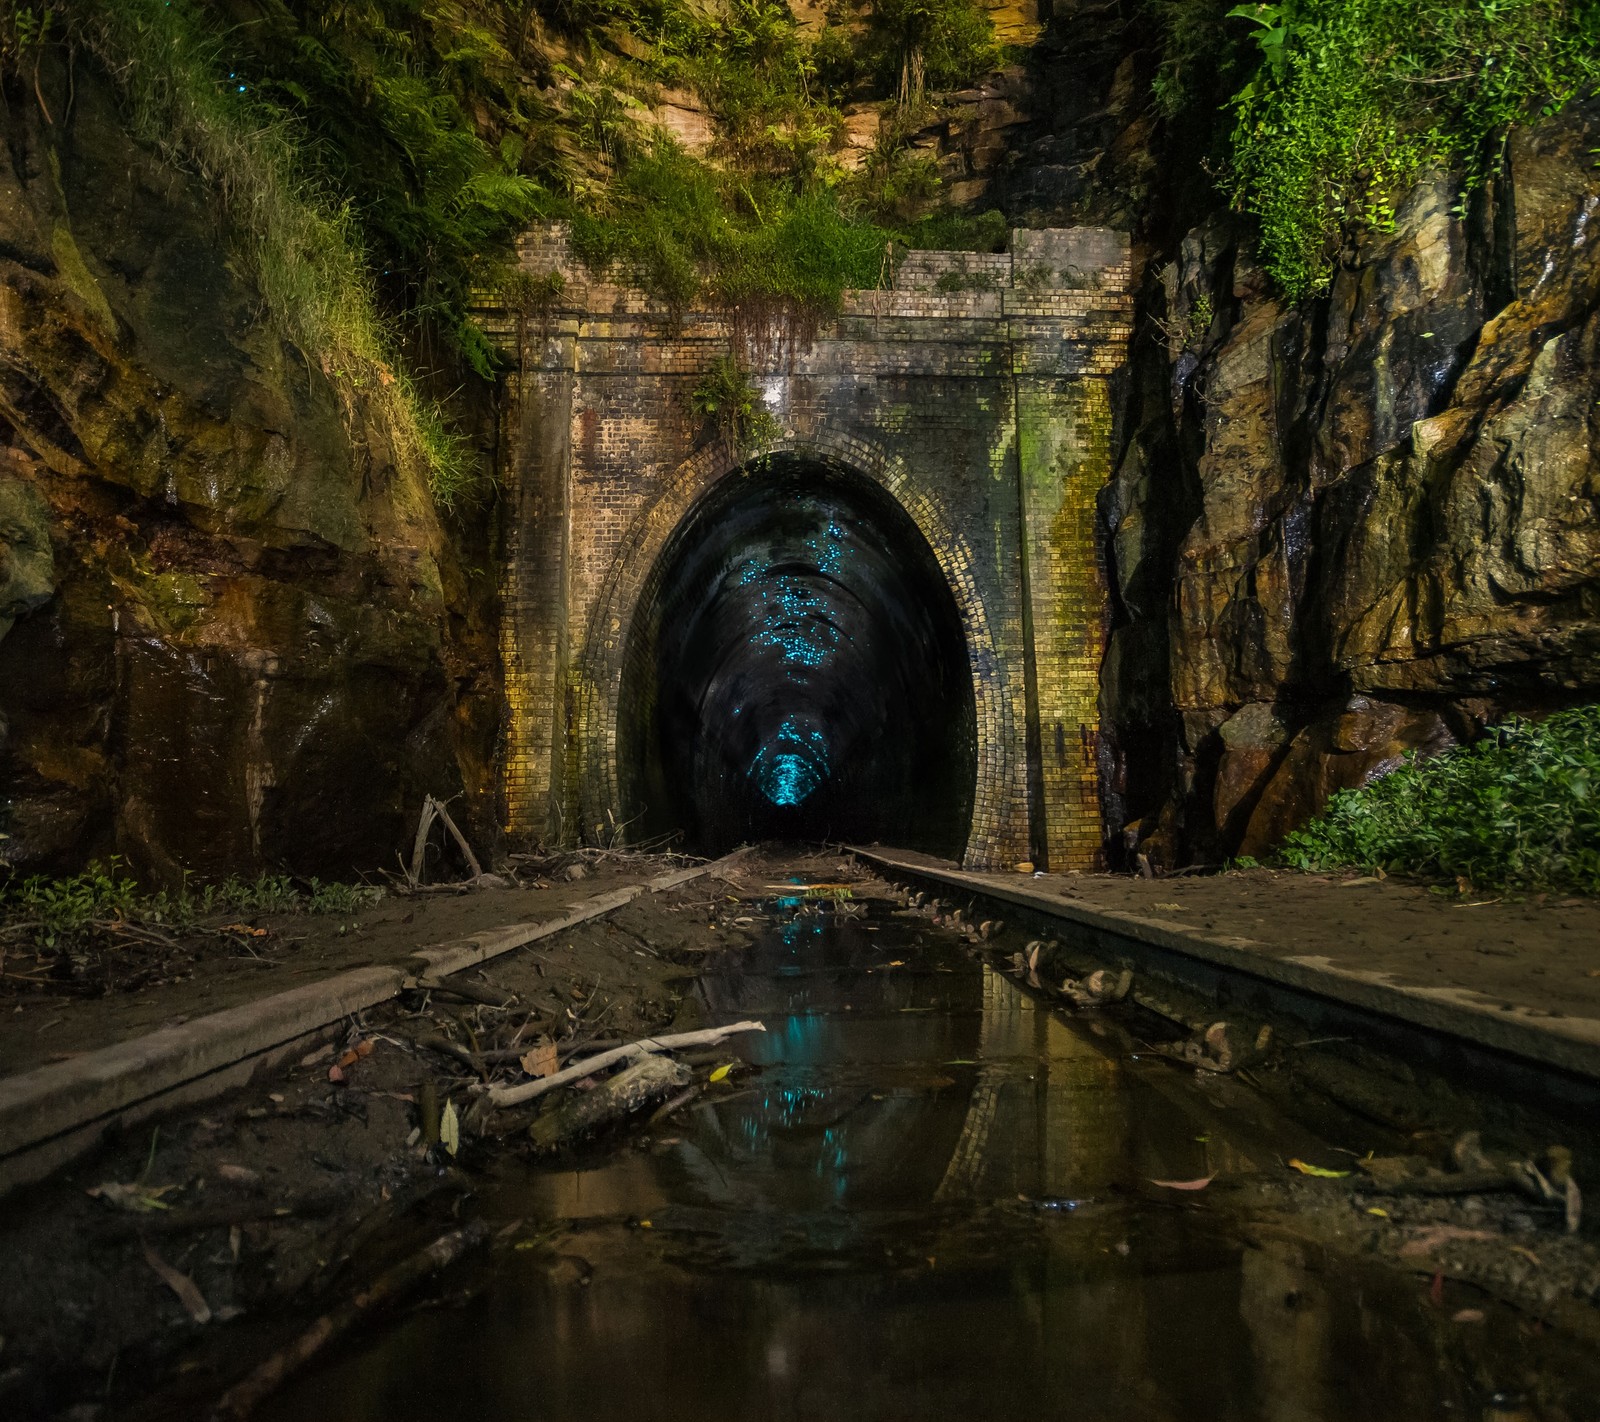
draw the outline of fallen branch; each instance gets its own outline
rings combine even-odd
[[[442,802],[430,795],[425,797],[413,846],[412,860],[406,875],[411,887],[416,888],[423,884],[427,843],[434,819],[440,820],[460,849],[467,862],[470,881],[482,877],[483,870],[471,847]]]
[[[429,977],[424,977],[416,979],[416,990],[449,996],[503,1010],[518,1001],[516,994],[464,982],[451,982]]]
[[[557,1109],[540,1116],[529,1128],[529,1137],[536,1148],[554,1151],[633,1114],[654,1100],[688,1084],[690,1070],[667,1058],[647,1054],[595,1089],[568,1099]]]
[[[233,1422],[244,1417],[331,1342],[378,1309],[397,1303],[438,1271],[453,1264],[489,1238],[488,1226],[480,1221],[443,1235],[419,1252],[382,1274],[370,1287],[316,1320],[308,1329],[286,1347],[261,1364],[220,1399],[212,1414],[213,1422]]]
[[[744,1021],[729,1026],[643,1039],[595,1055],[550,1076],[518,1086],[489,1088],[490,1104],[497,1108],[514,1106],[536,1098],[555,1088],[584,1078],[617,1063],[645,1055],[714,1044],[731,1035],[749,1031],[765,1031],[764,1023],[756,1021]]]

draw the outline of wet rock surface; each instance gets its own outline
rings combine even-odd
[[[1590,156],[1600,113],[1590,104],[1513,133],[1499,181],[1466,198],[1445,178],[1424,181],[1399,209],[1394,233],[1370,236],[1346,254],[1326,298],[1289,308],[1273,297],[1241,231],[1217,216],[1185,235],[1171,263],[1151,276],[1146,303],[1162,319],[1138,349],[1128,452],[1105,502],[1122,608],[1108,658],[1105,707],[1122,755],[1126,837],[1157,864],[1264,851],[1341,789],[1365,783],[1409,751],[1435,752],[1509,713],[1534,713],[1594,695],[1599,683],[1600,504],[1593,422],[1600,268]],[[1136,759],[1173,756],[1179,774],[1163,783]]]
[[[385,863],[422,793],[484,792],[493,719],[494,656],[483,588],[474,589],[433,507],[420,462],[399,453],[358,396],[343,395],[262,319],[261,299],[228,260],[229,229],[202,187],[131,144],[105,84],[81,61],[59,125],[17,113],[0,171],[0,734],[0,860],[27,869],[75,869],[87,854],[117,852],[158,877],[188,869],[212,876],[270,861],[306,873]]]

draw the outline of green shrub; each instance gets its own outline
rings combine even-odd
[[[1397,769],[1364,788],[1334,795],[1322,816],[1287,838],[1279,852],[1282,862],[1295,869],[1376,868],[1428,877],[1461,878],[1484,888],[1571,888],[1600,893],[1600,704],[1563,712],[1535,725],[1514,719],[1474,743],[1428,759],[1409,758]]]
[[[1600,5],[1593,0],[1299,0],[1223,7],[1222,0],[1148,0],[1164,34],[1164,55],[1156,83],[1158,106],[1171,117],[1204,125],[1217,98],[1217,76],[1244,83],[1232,93],[1226,186],[1237,206],[1259,220],[1264,265],[1290,299],[1324,290],[1341,247],[1351,236],[1392,225],[1395,204],[1424,171],[1435,166],[1456,172],[1469,187],[1482,181],[1498,160],[1499,138],[1508,126],[1600,89]]]
[[[832,188],[803,188],[790,179],[719,171],[695,159],[676,144],[664,140],[622,166],[597,208],[571,210],[574,250],[594,268],[617,262],[631,280],[677,308],[703,299],[728,307],[762,305],[824,311],[834,309],[844,288],[876,286],[882,274],[885,249],[893,234],[849,214]]]
[[[1001,61],[989,15],[972,0],[870,0],[864,58],[883,88],[894,92],[902,105],[919,105],[926,89],[951,89],[968,85]]]
[[[732,451],[762,450],[777,438],[781,428],[766,407],[762,394],[743,367],[731,354],[725,354],[718,357],[689,395],[689,406],[693,413],[711,422]]]

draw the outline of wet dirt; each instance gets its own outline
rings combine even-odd
[[[235,923],[259,933],[163,932],[160,939],[100,936],[86,955],[97,960],[94,973],[79,986],[58,980],[56,954],[12,941],[0,964],[0,1075],[14,1074],[364,966],[402,961],[421,947],[519,923],[557,917],[593,897],[642,881],[676,866],[663,859],[619,855],[580,864],[581,877],[568,879],[571,865],[548,877],[530,873],[523,884],[458,892],[390,893],[372,905],[339,915],[298,913],[217,916],[207,925],[212,931]]]
[[[706,959],[750,943],[737,881],[706,878],[672,892],[648,895],[596,920],[497,959],[451,983],[512,1000],[504,1010],[441,993],[413,993],[350,1022],[297,1063],[238,1092],[135,1129],[38,1185],[9,1193],[0,1216],[0,1418],[123,1416],[177,1373],[217,1394],[230,1373],[407,1247],[435,1210],[449,1210],[475,1189],[487,1149],[468,1141],[457,1161],[417,1140],[425,1089],[465,1114],[480,1074],[457,1058],[417,1044],[422,1037],[447,1038],[463,1050],[503,1048],[545,1034],[562,1049],[634,1038],[666,1027]],[[505,922],[512,903],[547,916],[544,893],[512,890],[461,899],[426,899],[412,924],[374,924],[374,933],[420,927],[429,935]],[[194,1283],[213,1318],[198,1326],[148,1261],[144,1246]],[[653,865],[629,875],[623,867],[571,885],[577,898],[660,871]],[[126,1210],[88,1193],[107,1184],[133,1187],[149,1207]],[[205,1405],[186,1392],[167,1416],[201,1416]],[[411,910],[391,902],[377,916],[400,920]],[[334,1073],[342,1057],[363,1042],[369,1050]],[[398,957],[407,945],[395,937],[385,950]],[[75,1008],[114,1007],[116,998]]]
[[[743,1065],[675,1116],[552,1165],[498,1152],[484,1159],[470,1213],[502,1230],[503,1246],[447,1284],[449,1307],[414,1313],[330,1356],[295,1379],[260,1415],[282,1422],[481,1418],[822,1418],[1335,1419],[1582,1418],[1600,1415],[1600,1352],[1586,1336],[1463,1281],[1454,1248],[1539,1256],[1567,1297],[1594,1273],[1595,1249],[1504,1199],[1469,1210],[1480,1237],[1429,1243],[1426,1229],[1466,1217],[1458,1201],[1388,1202],[1349,1179],[1301,1180],[1285,1168],[1291,1157],[1337,1165],[1404,1139],[1383,1125],[1342,1122],[1336,1139],[1239,1079],[1186,1072],[1152,1050],[1173,1028],[1131,1007],[1069,1018],[940,930],[861,882],[843,910],[796,893],[770,897],[771,924],[746,952],[709,961],[694,992],[706,1021],[760,1016],[768,1031],[736,1039],[725,1056]]]

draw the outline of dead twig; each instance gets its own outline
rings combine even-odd
[[[221,1398],[212,1414],[213,1422],[238,1422],[321,1351],[363,1319],[402,1300],[439,1271],[450,1266],[487,1241],[490,1229],[481,1221],[447,1233],[377,1278],[372,1285],[322,1316],[290,1344],[261,1364]]]
[[[512,1106],[534,1099],[555,1088],[583,1078],[607,1067],[642,1056],[689,1047],[712,1045],[731,1035],[751,1031],[765,1031],[764,1023],[756,1021],[744,1021],[728,1026],[642,1039],[595,1055],[550,1076],[518,1086],[489,1088],[490,1104],[497,1108]]]

